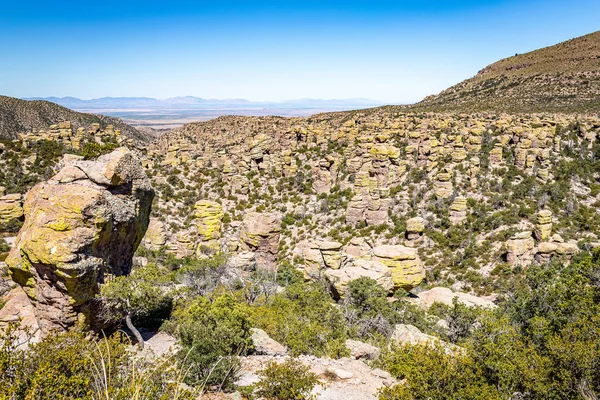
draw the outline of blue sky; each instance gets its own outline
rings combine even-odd
[[[471,76],[484,66],[501,58],[556,43],[600,29],[600,0],[563,1],[511,0],[351,1],[326,0],[218,1],[127,1],[26,1],[0,0],[0,94],[19,97],[50,96],[73,96],[83,98],[110,96],[144,96],[160,98],[189,95],[210,98],[243,98],[251,100],[279,100],[299,98],[349,98],[364,97],[392,103],[413,102]]]

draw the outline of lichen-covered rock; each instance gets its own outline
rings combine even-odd
[[[29,339],[25,331],[28,330],[33,336],[30,342],[37,342],[41,337],[40,325],[36,317],[35,309],[31,301],[25,292],[22,287],[17,286],[10,291],[4,297],[5,305],[0,310],[0,329],[10,323],[19,323],[21,331],[18,333],[24,343]]]
[[[125,148],[120,148],[93,161],[76,160],[66,163],[61,171],[51,179],[35,186],[27,193],[24,204],[25,222],[6,261],[10,271],[11,278],[22,287],[32,301],[37,319],[43,334],[53,330],[66,330],[79,319],[94,325],[91,303],[98,291],[105,274],[121,275],[130,273],[133,254],[144,236],[149,222],[149,215],[154,193],[149,181],[137,157]]]
[[[425,272],[423,264],[418,255],[416,249],[398,245],[383,245],[373,248],[373,253],[376,259],[385,265],[390,268],[395,289],[401,288],[408,291],[417,286],[425,279]]]
[[[537,223],[535,232],[536,239],[539,241],[543,241],[547,240],[551,237],[552,233],[552,216],[553,214],[551,210],[546,209],[540,210],[537,214]]]
[[[317,249],[321,252],[325,266],[329,268],[335,269],[339,269],[341,265],[343,258],[342,254],[340,251],[342,244],[338,242],[332,241],[319,240],[314,242]]]
[[[425,226],[425,222],[424,218],[420,217],[416,217],[406,220],[406,238],[409,240],[415,240],[419,239],[422,235],[424,231]]]
[[[532,236],[530,231],[525,231],[516,234],[509,240],[508,240],[506,244],[509,252],[513,253],[516,256],[520,256],[533,249],[535,245],[535,242]]]
[[[577,243],[570,242],[566,242],[564,243],[557,243],[557,247],[556,251],[558,254],[565,255],[572,255],[577,253],[580,251],[578,245],[577,247]]]
[[[223,220],[224,214],[222,206],[216,202],[208,200],[202,200],[195,203],[195,213],[198,237],[200,243],[199,250],[203,246],[207,246],[215,249],[219,249],[218,241],[221,237],[222,222]]]
[[[273,213],[264,213],[250,212],[244,216],[240,233],[240,241],[244,249],[255,252],[257,268],[274,269],[275,263],[281,229],[282,219],[281,215]]]
[[[458,196],[454,200],[450,207],[450,213],[449,217],[452,224],[456,225],[462,223],[466,219],[467,201],[466,197]]]
[[[356,259],[339,269],[326,269],[324,274],[332,284],[332,290],[335,297],[342,298],[345,296],[348,283],[353,280],[363,277],[372,278],[386,290],[391,292],[394,288],[394,282],[392,279],[392,270],[381,262],[376,260]]]
[[[422,233],[424,230],[424,219],[421,217],[413,217],[415,218],[411,218],[406,221],[406,231],[409,233]]]
[[[165,246],[167,238],[166,237],[166,229],[164,223],[159,220],[155,218],[150,218],[150,219],[146,233],[144,237],[143,244],[145,247],[151,250],[157,250],[164,246]]]
[[[18,194],[10,194],[0,197],[0,223],[6,223],[14,219],[19,219],[23,217],[22,196]]]

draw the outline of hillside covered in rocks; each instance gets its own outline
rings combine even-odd
[[[485,111],[526,112],[597,112],[600,101],[600,31],[524,54],[517,54],[499,61],[484,68],[473,77],[451,87],[434,96],[430,96],[415,105],[415,109],[433,111],[457,111],[462,112]]]
[[[492,65],[471,80],[413,107],[387,107],[298,118],[264,117],[223,117],[171,130],[147,145],[125,134],[128,128],[93,120],[40,120],[44,126],[14,125],[0,144],[0,398],[21,399],[41,398],[114,399],[361,399],[400,400],[427,399],[598,399],[600,384],[600,117],[583,111],[596,100],[593,84],[583,85],[580,80],[598,73],[594,53],[598,33]],[[547,82],[557,76],[560,95]],[[509,79],[509,88],[495,85]],[[565,70],[554,76],[557,63]],[[574,85],[562,81],[568,73]]]
[[[102,128],[111,125],[122,132],[128,138],[143,142],[149,139],[147,135],[124,123],[120,119],[107,116],[82,113],[74,111],[51,102],[39,100],[28,101],[6,96],[0,96],[0,139],[16,139],[20,133],[48,129],[49,126],[68,121],[72,124],[75,129],[86,127],[92,124],[99,124]]]
[[[591,117],[547,114],[516,116],[501,114],[406,114],[375,111],[318,115],[308,119],[258,118],[221,118],[204,123],[191,124],[169,133],[147,151],[148,170],[159,198],[146,242],[152,247],[164,246],[177,257],[198,256],[210,251],[226,251],[243,268],[273,268],[277,262],[290,263],[311,277],[326,276],[341,290],[344,282],[364,274],[378,279],[388,288],[412,289],[421,283],[448,285],[458,289],[490,295],[502,287],[505,276],[533,263],[546,262],[554,257],[566,260],[581,250],[598,246],[599,187],[597,168],[599,119]]]

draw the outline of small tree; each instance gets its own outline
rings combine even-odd
[[[144,348],[143,338],[132,322],[132,318],[147,317],[162,309],[171,302],[170,283],[167,272],[153,265],[145,267],[134,269],[130,275],[117,277],[101,287],[101,300],[103,304],[103,318],[109,322],[119,322],[124,321],[129,330],[133,333],[142,349]]]
[[[313,399],[316,397],[310,394],[318,382],[317,376],[310,371],[310,367],[295,359],[289,359],[283,363],[279,364],[273,361],[269,362],[264,369],[258,372],[261,379],[256,385],[257,391],[257,395],[269,400],[296,400]]]

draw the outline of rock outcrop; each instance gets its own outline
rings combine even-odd
[[[476,307],[495,308],[496,306],[491,300],[466,293],[458,292],[453,292],[451,289],[443,287],[434,287],[432,289],[418,293],[416,301],[417,304],[424,309],[427,310],[436,302],[451,306],[453,305],[454,299],[469,307]]]
[[[375,260],[355,259],[339,269],[326,269],[324,273],[332,285],[333,293],[335,297],[340,298],[345,296],[347,284],[351,281],[363,277],[372,278],[386,290],[392,292],[395,286],[392,277],[392,269],[383,264],[382,262]]]
[[[216,250],[220,249],[218,241],[221,237],[222,222],[224,215],[222,206],[217,202],[206,200],[200,200],[195,205],[195,213],[199,243],[197,253],[201,252],[202,246],[206,246]]]
[[[540,210],[537,214],[537,221],[536,228],[534,232],[535,236],[538,241],[545,241],[549,239],[552,234],[552,216],[553,214],[551,210],[543,209],[545,210]]]
[[[282,356],[288,353],[286,347],[281,344],[268,336],[266,332],[260,329],[256,328],[252,328],[251,331],[252,332],[251,337],[253,344],[254,352],[259,355]]]
[[[22,196],[19,194],[8,194],[0,197],[0,224],[7,223],[13,220],[21,219],[23,217]]]
[[[384,245],[373,248],[374,259],[379,261],[391,270],[393,284],[396,289],[401,288],[408,291],[420,284],[425,279],[425,270],[423,264],[420,259],[416,249],[398,245]]]
[[[375,359],[379,356],[380,352],[379,348],[369,344],[356,340],[348,339],[345,343],[346,347],[349,349],[351,357],[358,359],[365,359],[370,360]]]
[[[406,239],[411,240],[417,240],[421,238],[423,234],[425,226],[425,220],[421,217],[416,217],[406,220]]]
[[[36,319],[43,335],[53,330],[65,330],[79,321],[93,327],[97,322],[94,317],[92,302],[107,275],[124,275],[130,272],[133,254],[146,232],[154,191],[137,157],[125,148],[120,148],[93,161],[86,161],[72,157],[66,157],[61,171],[49,180],[38,184],[27,193],[24,204],[25,222],[6,261],[9,268],[11,279],[25,291],[34,308]]]
[[[143,241],[143,245],[147,248],[151,250],[157,250],[164,246],[167,242],[165,224],[159,220],[155,218],[151,218]]]
[[[508,250],[506,257],[506,261],[512,264],[517,263],[518,259],[535,248],[535,242],[531,231],[523,231],[515,234],[506,242],[506,246]]]
[[[240,235],[240,244],[242,249],[254,252],[256,264],[257,268],[272,270],[275,268],[275,260],[276,262],[282,220],[280,214],[250,212],[245,215],[242,224]]]

